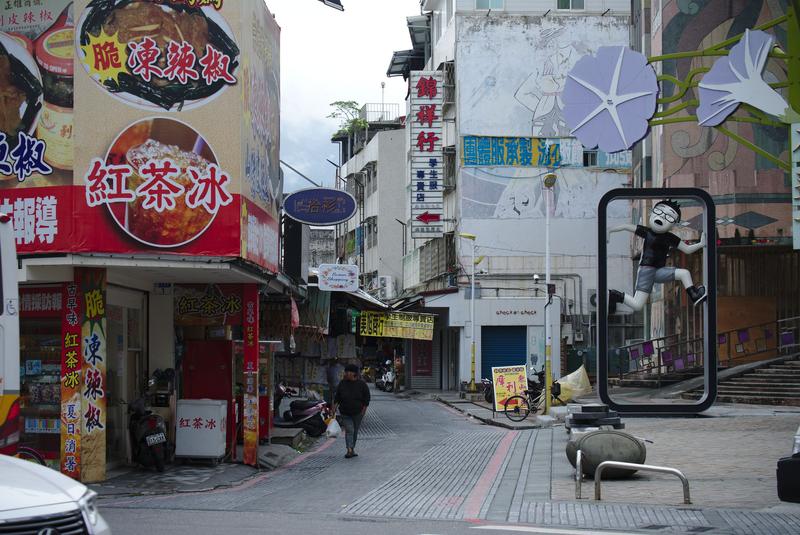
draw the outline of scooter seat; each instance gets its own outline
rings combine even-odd
[[[295,400],[290,403],[290,407],[292,412],[299,412],[304,411],[313,407],[323,402],[318,401],[307,400]]]

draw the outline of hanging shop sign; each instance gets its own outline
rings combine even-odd
[[[175,324],[182,326],[203,325],[207,326],[222,325],[237,325],[241,324],[244,307],[241,285],[224,285],[211,284],[207,285],[175,285],[174,290],[174,308]]]
[[[352,218],[356,211],[356,202],[353,196],[344,191],[328,188],[311,188],[293,192],[284,200],[284,209],[287,215],[298,222],[311,225],[332,225],[342,223]]]
[[[362,311],[359,318],[360,324],[359,334],[362,336],[375,337],[401,338],[423,340],[432,340],[435,315],[397,312],[390,313],[369,311]]]
[[[414,71],[410,77],[411,163],[410,189],[411,195],[411,238],[429,239],[443,236],[444,231],[443,174],[444,169],[443,154],[443,120],[444,88],[442,71]]]
[[[517,366],[492,367],[492,378],[494,390],[494,402],[496,411],[504,411],[509,408],[514,408],[514,404],[509,405],[507,401],[514,396],[524,396],[527,388],[527,380],[526,369],[524,365]]]
[[[359,284],[359,267],[356,265],[334,264],[320,264],[318,271],[318,286],[321,291],[331,291],[354,292],[358,290]]]

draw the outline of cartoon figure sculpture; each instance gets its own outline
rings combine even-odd
[[[666,266],[666,262],[671,250],[676,249],[686,254],[691,254],[706,247],[706,240],[704,232],[697,244],[687,245],[677,236],[669,231],[681,220],[681,211],[678,203],[671,200],[662,200],[655,204],[651,211],[648,226],[626,224],[612,228],[609,232],[629,231],[644,239],[643,249],[637,274],[635,292],[633,296],[613,289],[609,290],[609,314],[616,313],[618,304],[623,304],[635,311],[641,310],[647,301],[655,283],[663,283],[677,280],[682,283],[689,297],[695,306],[704,301],[708,297],[704,286],[694,286],[689,270]]]

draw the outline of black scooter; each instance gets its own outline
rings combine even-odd
[[[145,398],[141,397],[134,401],[129,407],[129,431],[134,462],[147,467],[155,467],[158,472],[163,472],[164,468],[167,446],[166,427],[162,417],[146,409]]]

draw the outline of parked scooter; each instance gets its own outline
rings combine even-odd
[[[394,391],[395,387],[395,381],[396,375],[393,367],[391,367],[391,361],[387,361],[387,365],[389,367],[383,377],[384,391],[390,393]]]
[[[162,417],[146,409],[145,398],[141,397],[129,405],[129,431],[133,457],[134,461],[146,467],[155,467],[158,472],[163,472],[167,448],[166,427]]]
[[[481,381],[484,397],[485,401],[490,404],[494,404],[494,395],[493,384],[491,380],[486,378],[482,378]]]
[[[391,362],[392,361],[388,360],[378,367],[376,373],[376,377],[375,384],[378,389],[382,391],[387,391],[387,386],[386,382],[387,378],[387,375],[391,368]]]
[[[295,400],[291,401],[289,410],[283,412],[282,418],[278,418],[279,407],[283,398],[295,395],[290,389],[281,383],[277,383],[275,390],[275,415],[272,426],[280,428],[302,428],[310,437],[317,437],[323,435],[327,428],[326,420],[330,417],[330,410],[328,405],[325,401],[307,400]]]

